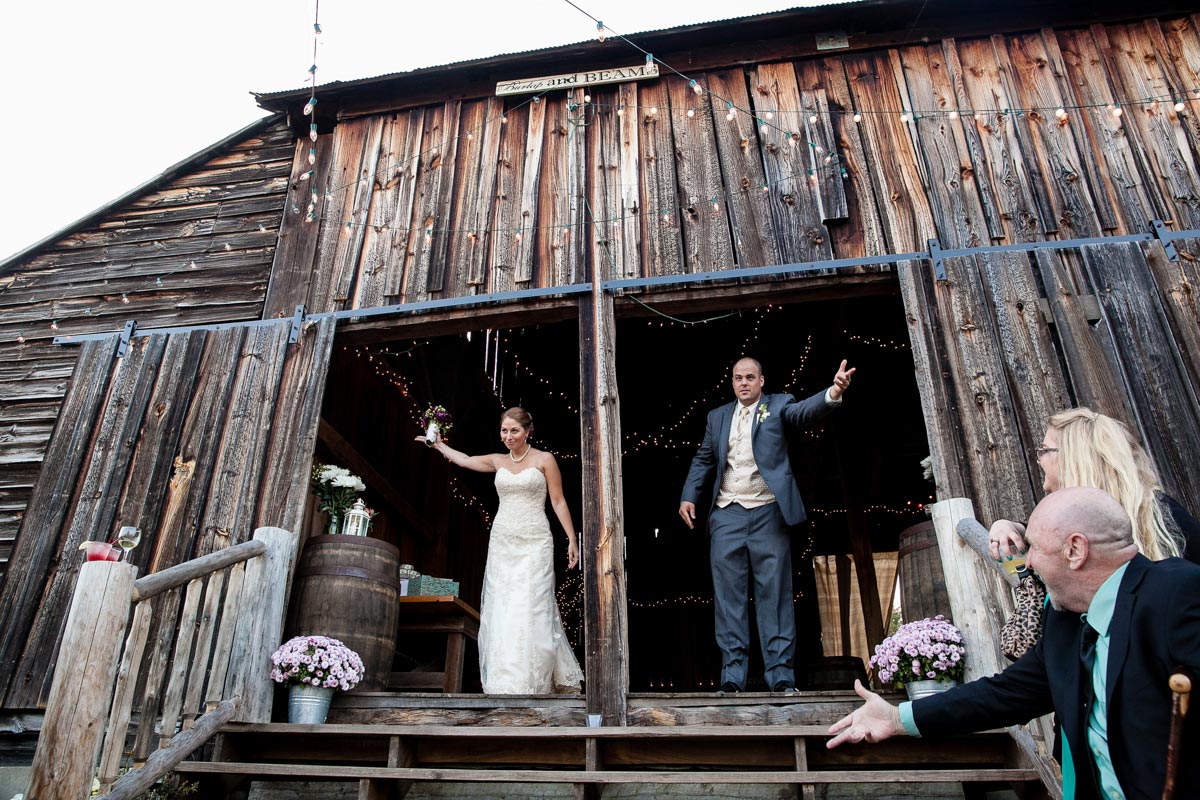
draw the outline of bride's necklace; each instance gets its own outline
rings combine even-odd
[[[527,445],[525,452],[520,457],[516,457],[513,455],[513,451],[510,450],[509,453],[510,458],[513,462],[518,463],[525,459],[529,453],[531,449],[531,445]]]

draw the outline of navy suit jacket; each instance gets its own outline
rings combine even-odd
[[[752,448],[757,468],[776,499],[786,524],[797,525],[806,520],[806,514],[788,457],[787,427],[798,428],[826,415],[836,408],[825,401],[826,389],[798,403],[791,394],[763,394],[751,410]],[[735,408],[741,405],[735,401],[711,411],[708,415],[704,438],[693,460],[683,488],[681,501],[696,503],[707,487],[713,489],[709,512],[715,503],[728,457],[728,441]],[[766,405],[766,413],[760,411],[761,405]]]
[[[1110,648],[1106,680],[1109,747],[1116,775],[1129,800],[1159,800],[1163,790],[1171,706],[1170,675],[1182,666],[1195,680],[1200,674],[1200,567],[1178,558],[1154,563],[1138,554],[1130,563],[1122,579],[1110,627]],[[1076,797],[1080,800],[1100,797],[1087,741],[1079,659],[1082,620],[1077,613],[1048,609],[1044,637],[1026,655],[1000,673],[912,703],[913,719],[922,735],[954,734],[1026,722],[1053,710],[1061,733],[1069,741],[1077,778]],[[1200,798],[1200,714],[1191,713],[1185,721],[1176,797]]]

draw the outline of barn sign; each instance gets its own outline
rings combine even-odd
[[[539,92],[557,89],[578,88],[659,77],[659,68],[657,63],[649,62],[631,67],[606,69],[539,77],[508,80],[497,83],[495,95],[500,96]]]

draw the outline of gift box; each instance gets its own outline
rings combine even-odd
[[[458,596],[459,592],[459,582],[445,578],[438,578],[427,575],[422,575],[408,580],[408,596],[443,596],[447,595]]]

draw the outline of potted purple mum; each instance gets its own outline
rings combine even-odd
[[[965,654],[962,633],[941,614],[932,619],[925,619],[901,625],[896,632],[878,645],[869,662],[882,684],[898,689],[903,687],[911,699],[945,690],[961,682],[964,675]]]
[[[334,690],[347,691],[355,687],[364,676],[364,666],[359,655],[339,640],[323,636],[295,636],[279,647],[272,656],[271,676],[274,681],[289,686],[288,718],[291,723],[320,724],[325,721]]]

